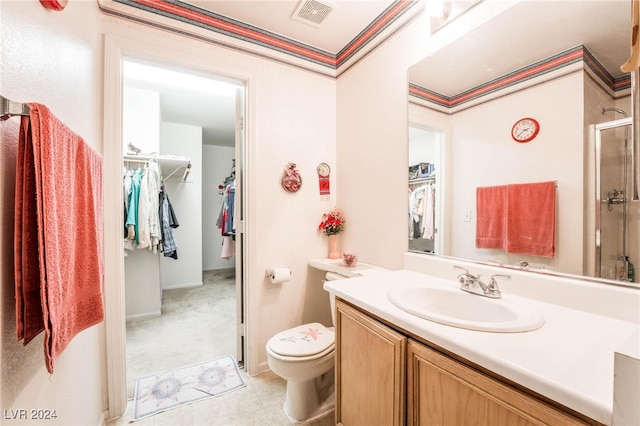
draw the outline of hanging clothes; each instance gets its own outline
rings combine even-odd
[[[225,228],[228,234],[235,234],[234,220],[235,204],[235,179],[227,186],[227,202],[226,200],[227,208],[227,212],[225,216]]]
[[[235,253],[235,241],[233,240],[231,236],[223,236],[223,240],[221,253],[220,257],[226,260],[230,260],[231,258]]]
[[[124,239],[125,257],[128,251],[145,248],[156,254],[158,250],[163,251],[165,256],[177,259],[177,247],[172,229],[178,227],[178,223],[175,213],[162,184],[158,164],[153,160],[149,160],[144,167],[134,171],[128,168],[123,169],[124,221]],[[163,224],[163,212],[167,222]],[[163,200],[166,200],[166,205],[162,205]]]
[[[161,227],[161,248],[165,257],[170,257],[174,259],[178,259],[177,250],[177,244],[173,233],[173,229],[178,227],[179,225],[178,221],[168,196],[162,184],[159,196],[159,215]]]
[[[146,167],[141,181],[139,203],[138,209],[139,237],[138,248],[147,248],[157,254],[157,249],[161,236],[159,216],[159,195],[160,177],[157,165],[155,161],[149,161]]]
[[[409,189],[409,239],[421,238],[424,239],[434,239],[435,235],[435,185],[432,181],[428,183],[424,183]]]
[[[234,219],[235,205],[235,179],[225,186],[223,200],[216,224],[216,225],[221,231],[221,235],[226,236],[235,236],[235,223]]]
[[[223,200],[216,224],[216,225],[220,230],[223,237],[221,254],[220,257],[228,261],[235,253],[235,198],[235,179],[232,179],[226,186],[223,193]]]
[[[409,239],[420,238],[421,225],[424,209],[424,202],[426,185],[422,185],[413,189],[409,197],[409,214],[410,218],[409,225]]]
[[[130,240],[135,240],[136,244],[138,243],[138,208],[140,193],[140,186],[142,178],[142,169],[138,169],[132,174],[128,199],[128,208],[127,219],[125,224],[127,228],[127,238]]]
[[[434,226],[435,212],[435,189],[434,185],[430,183],[427,186],[425,190],[425,201],[423,206],[424,208],[422,218],[422,238],[427,239],[434,239],[434,234],[435,230]]]

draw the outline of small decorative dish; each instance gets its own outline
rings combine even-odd
[[[357,265],[357,255],[345,253],[343,253],[343,261],[345,265],[349,267],[353,267]]]

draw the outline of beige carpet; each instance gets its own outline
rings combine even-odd
[[[162,316],[154,318],[127,322],[127,390],[129,399],[133,399],[136,379],[160,372],[203,362],[225,355],[232,354],[237,360],[235,325],[235,268],[222,270],[203,272],[203,286],[184,289],[167,290],[163,292]]]

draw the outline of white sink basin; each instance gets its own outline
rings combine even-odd
[[[535,308],[527,304],[503,299],[493,299],[469,293],[456,288],[439,288],[423,286],[414,286],[389,290],[387,296],[390,302],[404,311],[424,319],[451,326],[473,330],[495,332],[521,332],[530,331],[540,328],[544,323],[544,318]]]

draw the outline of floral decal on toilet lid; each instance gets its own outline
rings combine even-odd
[[[323,334],[318,328],[309,327],[308,330],[300,330],[298,335],[292,335],[294,336],[280,338],[281,342],[282,341],[296,342],[301,340],[304,341],[317,341],[319,336]]]
[[[271,338],[268,343],[269,347],[276,353],[287,356],[307,356],[320,353],[329,348],[335,343],[335,334],[333,330],[327,328],[319,323],[310,323],[280,332]]]

